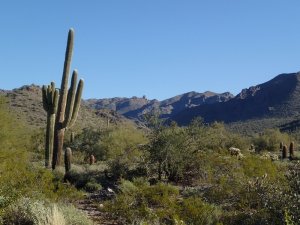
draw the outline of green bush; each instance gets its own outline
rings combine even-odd
[[[214,206],[204,202],[199,198],[191,197],[190,198],[184,199],[182,204],[181,211],[180,216],[181,214],[181,219],[188,225],[214,225],[219,223],[221,215],[221,210]]]
[[[92,223],[84,214],[77,210],[74,206],[70,205],[61,205],[39,200],[35,200],[28,198],[21,198],[16,202],[10,205],[4,212],[2,218],[4,224],[11,224],[34,225],[91,225]]]
[[[94,179],[92,179],[86,183],[84,187],[84,190],[88,191],[86,192],[91,192],[100,191],[102,188],[101,184],[97,183],[98,182]]]
[[[258,152],[266,150],[266,151],[270,151],[274,152],[275,151],[279,151],[280,148],[279,147],[280,143],[282,142],[287,145],[292,141],[288,134],[282,133],[278,130],[280,129],[270,129],[266,130],[262,133],[253,139],[253,142],[255,146],[256,151]]]
[[[120,192],[115,199],[107,203],[106,210],[113,216],[121,218],[130,224],[139,224],[143,223],[154,224],[175,224],[175,220],[178,220],[179,218],[177,214],[177,198],[179,197],[179,193],[178,189],[170,185],[160,183],[156,185],[151,186],[146,182],[139,179],[132,182],[123,180],[120,186]]]

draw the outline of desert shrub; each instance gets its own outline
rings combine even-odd
[[[71,143],[69,140],[66,144],[76,151],[74,152],[79,152],[83,153],[87,161],[88,157],[92,154],[96,157],[97,160],[103,160],[107,158],[107,152],[103,151],[103,150],[100,146],[101,141],[101,137],[107,133],[107,131],[91,129],[90,128],[86,128],[82,130],[82,132],[76,135],[74,141]]]
[[[45,129],[37,129],[33,131],[32,132],[30,138],[31,147],[32,156],[33,160],[40,160],[44,161],[45,153],[44,154],[45,146]]]
[[[102,137],[100,146],[103,152],[107,152],[107,156],[109,169],[113,175],[117,178],[122,177],[126,178],[130,170],[134,170],[143,162],[144,158],[144,154],[142,150],[141,150],[139,146],[145,144],[147,140],[143,133],[132,126],[128,125],[111,130],[107,134]]]
[[[27,128],[14,118],[13,114],[9,112],[3,99],[0,99],[0,174],[1,172],[0,181],[0,196],[4,196],[0,209],[1,211],[12,202],[16,201],[18,198],[23,197],[39,198],[43,199],[47,198],[55,200],[62,199],[60,200],[65,200],[66,198],[78,196],[78,192],[72,187],[62,184],[61,181],[56,180],[54,174],[50,171],[36,164],[31,163],[30,159],[30,150],[32,150],[32,143],[30,143],[31,133]]]
[[[210,126],[202,123],[201,119],[196,119],[187,127],[179,127],[174,123],[170,124],[170,126],[162,126],[151,132],[149,136],[150,141],[146,148],[149,153],[149,168],[151,168],[153,172],[157,174],[158,179],[161,179],[164,174],[169,181],[182,182],[189,184],[206,173],[203,168],[203,156],[209,155],[217,153],[222,153],[232,146],[241,148],[243,149],[248,148],[248,140],[243,138],[236,134],[232,134],[226,130],[223,124],[219,123],[215,123]]]
[[[288,169],[286,175],[289,187],[290,188],[285,194],[287,198],[285,206],[286,211],[285,214],[286,217],[290,217],[290,220],[294,221],[295,225],[300,223],[300,214],[299,216],[300,206],[299,204],[300,200],[300,187],[299,183],[300,175],[300,163],[298,162],[294,162],[289,165],[288,164]]]
[[[23,198],[16,202],[10,205],[5,211],[3,217],[4,224],[13,224],[36,225],[66,225],[65,220],[63,215],[58,209],[56,205],[47,202],[41,201],[37,201],[39,200],[34,201],[29,198]]]
[[[190,197],[191,198],[184,199],[181,208],[181,213],[180,211],[181,219],[188,225],[195,225],[193,224],[202,225],[209,225],[218,224],[220,220],[221,212],[221,210],[217,208],[217,207],[204,202],[200,198]]]
[[[106,210],[110,212],[112,216],[121,218],[130,224],[139,224],[143,222],[147,224],[175,224],[175,220],[178,220],[177,209],[177,200],[179,193],[178,189],[170,185],[160,183],[156,185],[151,186],[146,182],[139,179],[132,182],[123,180],[120,186],[120,192],[115,199],[107,203]]]
[[[93,223],[84,214],[79,211],[72,205],[59,204],[55,204],[48,202],[40,200],[35,200],[28,198],[21,198],[16,202],[10,205],[4,212],[2,217],[4,224],[11,224],[34,225],[88,225]]]
[[[65,205],[59,205],[59,209],[60,211],[63,215],[66,221],[66,225],[90,225],[95,224],[90,220],[88,219],[87,215],[77,209],[72,205],[68,204],[69,205],[63,204]]]
[[[91,179],[85,184],[84,189],[85,190],[89,192],[93,192],[101,190],[102,188],[101,184],[97,183],[97,181],[93,178]]]
[[[150,138],[150,143],[145,147],[149,154],[149,166],[153,172],[151,172],[157,174],[158,179],[161,180],[163,175],[165,175],[169,181],[177,181],[183,180],[186,176],[186,174],[195,171],[195,175],[197,173],[195,168],[198,166],[193,165],[198,163],[196,159],[199,151],[199,146],[195,145],[193,141],[193,137],[188,135],[185,128],[179,127],[174,123],[167,127],[161,127],[151,133]]]
[[[278,130],[280,129],[270,129],[266,130],[262,133],[253,139],[253,142],[255,146],[256,151],[258,151],[259,152],[264,150],[269,151],[279,151],[279,146],[281,142],[282,142],[287,145],[291,142],[291,139],[288,134],[282,133]]]
[[[287,181],[285,177],[285,168],[279,163],[274,163],[268,160],[264,160],[254,155],[248,154],[242,161],[235,158],[222,156],[216,157],[207,156],[205,159],[210,161],[205,166],[208,173],[207,179],[202,180],[202,185],[205,181],[207,187],[201,194],[208,202],[220,206],[223,210],[221,221],[225,224],[282,224],[283,218],[283,210],[287,201],[285,193],[288,188]]]
[[[107,168],[103,166],[105,165],[100,164],[96,164],[91,166],[89,165],[74,165],[66,177],[67,181],[73,185],[78,189],[83,190],[90,192],[98,191],[102,189],[102,183],[106,183],[105,181],[105,177],[104,170]]]

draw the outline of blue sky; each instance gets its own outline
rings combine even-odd
[[[102,98],[120,96],[128,97],[145,95],[150,99],[163,99],[189,91],[203,92],[207,90],[218,92],[230,91],[237,94],[241,89],[264,82],[281,73],[300,71],[300,1],[294,0],[285,1],[281,0],[148,0],[54,0],[50,1],[30,0],[23,1],[3,0],[0,6],[0,65],[1,89],[10,89],[33,83],[40,85],[54,81],[60,85],[67,34],[69,27],[75,28],[75,42],[72,67],[78,69],[79,74],[85,81],[84,98]]]

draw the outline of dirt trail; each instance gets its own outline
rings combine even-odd
[[[86,199],[81,200],[76,203],[77,208],[87,214],[90,219],[94,222],[94,225],[121,225],[121,223],[110,218],[108,214],[104,212],[102,212],[98,209],[97,204],[98,206],[101,204],[100,200],[96,194],[89,194],[84,198]]]

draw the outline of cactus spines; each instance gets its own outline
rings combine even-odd
[[[287,147],[288,146],[284,145],[282,151],[282,159],[288,158],[287,157]]]
[[[71,168],[72,152],[71,148],[67,147],[65,151],[64,158],[65,167],[65,171],[66,175],[70,170]]]
[[[45,84],[42,89],[43,103],[43,107],[44,109],[47,113],[47,124],[46,131],[45,152],[45,167],[47,168],[51,167],[50,161],[52,158],[53,151],[54,133],[55,119],[55,115],[57,110],[59,94],[59,91],[55,89],[55,83],[51,81],[51,85],[46,86]]]
[[[290,159],[293,159],[294,157],[294,142],[291,142],[289,147]]]
[[[94,156],[95,155],[90,155],[90,160],[89,158],[90,165],[94,164],[96,160]]]
[[[52,169],[55,169],[56,165],[61,165],[61,157],[63,148],[64,136],[65,129],[72,127],[76,121],[80,106],[81,99],[83,88],[84,82],[81,78],[76,88],[77,79],[78,75],[76,70],[73,71],[72,75],[70,88],[68,90],[68,81],[69,77],[72,54],[73,50],[74,30],[70,29],[69,31],[66,52],[61,86],[58,105],[55,125],[54,140],[54,144],[52,165]]]

